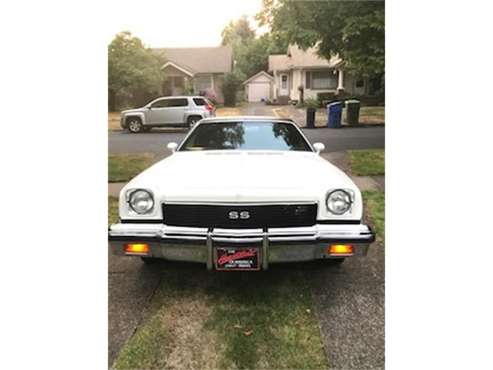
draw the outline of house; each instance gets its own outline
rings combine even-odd
[[[264,71],[260,71],[243,82],[245,90],[245,99],[249,102],[258,102],[263,101],[272,100],[273,94],[274,78],[270,75]]]
[[[270,55],[268,59],[268,71],[273,74],[273,98],[280,103],[288,103],[288,101],[299,101],[303,90],[303,98],[317,98],[317,93],[332,93],[337,94],[343,91],[353,95],[361,95],[366,93],[365,80],[357,79],[351,76],[346,76],[343,69],[344,65],[343,60],[336,56],[333,57],[328,60],[318,56],[315,48],[310,48],[304,51],[296,45],[290,45],[286,54],[276,55]]]
[[[225,74],[231,72],[233,62],[231,46],[222,46],[220,47],[176,48],[165,48],[153,49],[157,54],[164,58],[165,62],[161,68],[165,74],[165,78],[162,85],[162,94],[166,96],[175,95],[198,94],[207,90],[214,90],[216,97],[216,101],[223,102],[222,86]]]

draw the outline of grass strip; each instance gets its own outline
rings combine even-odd
[[[109,155],[108,168],[108,182],[127,182],[144,170],[151,166],[156,161],[154,155],[145,153],[146,154],[135,154],[113,155]]]
[[[317,321],[314,315],[307,281],[303,274],[295,269],[275,267],[262,273],[212,273],[205,271],[202,265],[198,266],[188,264],[183,268],[176,264],[170,264],[162,273],[161,284],[153,299],[146,319],[124,347],[114,364],[114,368],[186,368],[215,369],[219,368],[254,369],[319,369],[328,367]]]
[[[381,191],[366,191],[362,193],[365,204],[366,208],[367,206],[368,213],[377,233],[377,240],[384,243],[385,235],[385,193]]]
[[[368,176],[385,175],[385,150],[357,150],[349,151],[349,162],[351,169],[352,174],[359,176]]]
[[[109,196],[108,199],[108,226],[112,224],[117,223],[119,218],[118,213],[118,198],[113,196]]]

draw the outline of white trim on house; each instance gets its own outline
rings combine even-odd
[[[243,85],[245,85],[258,77],[263,76],[267,77],[268,78],[272,81],[274,81],[274,79],[271,75],[264,71],[260,71],[243,82]]]
[[[260,71],[243,82],[243,84],[245,91],[245,98],[250,102],[255,102],[264,101],[272,99],[272,93],[274,82],[274,78],[270,75],[264,71]]]
[[[167,61],[161,68],[161,70],[163,70],[169,66],[171,66],[179,70],[185,74],[191,77],[195,76],[193,75],[195,74],[191,72],[171,61]]]

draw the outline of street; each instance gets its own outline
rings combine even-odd
[[[385,144],[385,127],[380,126],[376,127],[358,127],[352,128],[346,127],[339,129],[320,128],[314,129],[303,129],[303,131],[311,143],[318,142],[323,142],[326,148],[324,152],[331,152],[358,149],[375,149],[384,148]],[[161,156],[169,151],[165,146],[170,142],[180,142],[187,133],[187,129],[156,129],[148,133],[132,134],[125,131],[116,131],[107,133],[109,137],[108,146],[109,154],[140,153],[146,152],[155,154]]]

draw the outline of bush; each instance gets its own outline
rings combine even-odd
[[[304,105],[307,109],[311,108],[316,109],[320,107],[320,103],[318,99],[312,98],[308,98],[304,100]]]
[[[230,73],[225,75],[222,90],[224,98],[224,105],[227,106],[234,107],[236,104],[238,88],[240,87],[241,81],[235,73]]]
[[[325,92],[323,93],[317,93],[317,99],[322,105],[322,102],[328,101],[332,101],[337,99],[337,97],[335,93],[331,92]]]

